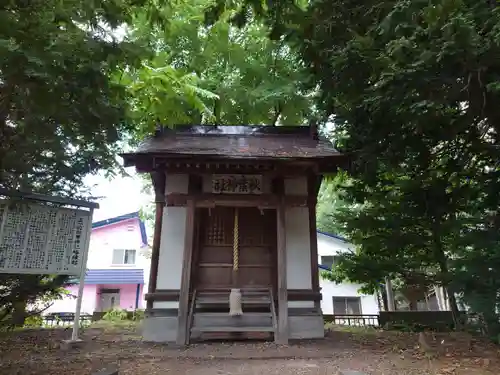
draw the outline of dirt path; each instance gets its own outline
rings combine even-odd
[[[78,349],[64,352],[59,349],[58,343],[69,334],[63,330],[44,330],[38,331],[14,333],[4,336],[0,342],[0,375],[30,374],[37,375],[54,375],[63,374],[88,375],[105,367],[118,366],[121,375],[187,374],[192,375],[250,375],[254,374],[305,375],[338,375],[344,370],[358,371],[368,375],[481,375],[499,374],[500,365],[498,349],[485,343],[473,343],[472,350],[470,340],[465,344],[459,339],[447,336],[448,347],[443,347],[438,357],[430,359],[415,348],[415,337],[408,334],[389,335],[385,334],[367,335],[332,333],[323,341],[295,343],[288,346],[279,346],[272,343],[209,343],[195,345],[182,349],[161,345],[146,344],[129,332],[106,332],[99,330],[87,330],[83,336],[84,345]]]
[[[177,359],[148,359],[140,358],[132,360],[118,361],[104,361],[97,355],[86,361],[77,360],[69,361],[61,358],[50,361],[19,363],[15,366],[1,366],[0,373],[8,375],[27,374],[45,375],[64,374],[87,375],[106,367],[118,367],[121,375],[157,375],[161,374],[218,375],[252,375],[256,374],[283,375],[341,375],[341,370],[358,371],[362,374],[373,375],[482,375],[499,373],[483,369],[477,366],[447,366],[442,363],[430,363],[426,361],[412,361],[393,358],[379,358],[360,353],[363,357],[321,359],[303,359],[227,360],[193,359],[189,358]]]

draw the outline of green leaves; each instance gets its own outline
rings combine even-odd
[[[486,2],[460,1],[400,1],[363,3],[363,11],[351,4],[318,0],[311,3],[308,12],[317,25],[312,31],[307,23],[296,34],[308,35],[299,44],[303,60],[314,67],[311,73],[320,86],[321,107],[328,115],[336,115],[335,133],[342,151],[356,152],[348,186],[340,186],[343,208],[336,200],[321,198],[318,207],[319,226],[337,228],[357,246],[358,253],[344,257],[329,277],[338,280],[350,279],[371,286],[384,275],[390,275],[406,286],[436,284],[448,285],[451,292],[463,297],[468,307],[489,317],[490,323],[498,329],[499,287],[496,276],[500,270],[497,259],[500,253],[497,213],[500,182],[496,168],[499,155],[498,121],[500,117],[498,86],[500,66],[492,57],[500,53],[498,38],[499,13],[491,11]],[[485,275],[484,282],[478,280],[476,274]]]
[[[38,190],[42,192],[59,192],[63,194],[74,194],[81,190],[83,176],[101,169],[114,169],[116,165],[117,142],[124,133],[130,130],[130,122],[125,121],[129,100],[127,92],[121,83],[110,79],[117,67],[127,65],[134,66],[143,50],[127,42],[103,38],[98,29],[109,29],[128,22],[135,6],[148,6],[145,1],[137,2],[120,1],[103,4],[74,2],[46,1],[48,2],[10,3],[0,8],[0,56],[0,135],[2,142],[0,149],[0,182],[3,186]]]
[[[125,77],[128,84],[128,88],[134,103],[131,110],[131,116],[135,119],[136,135],[145,136],[153,132],[156,124],[159,122],[166,125],[172,125],[182,123],[188,123],[193,119],[188,114],[188,109],[195,109],[201,116],[201,121],[212,119],[211,110],[206,106],[205,101],[214,100],[219,97],[215,94],[198,86],[201,80],[193,73],[186,72],[181,69],[177,69],[165,63],[168,59],[168,55],[160,54],[148,65],[145,61],[141,67]]]
[[[229,5],[217,10],[219,19],[207,26],[204,19],[205,10],[214,3],[207,0],[186,0],[173,4],[163,11],[169,14],[170,20],[167,28],[149,28],[141,23],[142,17],[138,16],[131,39],[154,41],[153,52],[155,56],[138,69],[131,69],[125,72],[134,100],[132,115],[140,125],[137,138],[149,133],[157,120],[167,124],[195,123],[296,125],[305,123],[312,110],[311,88],[304,85],[307,77],[304,73],[304,68],[293,51],[282,42],[272,42],[267,38],[268,30],[261,22],[244,23],[238,27],[231,25],[234,17],[245,13],[245,17],[253,18],[249,12],[238,13],[240,8]]]
[[[132,69],[147,56],[144,47],[116,37],[118,26],[126,28],[134,13],[140,8],[146,19],[150,19],[158,2],[145,0],[79,1],[48,0],[44,1],[6,1],[0,7],[0,186],[60,195],[90,195],[83,185],[84,176],[102,169],[113,174],[119,167],[116,157],[120,141],[134,126],[128,117],[130,105],[130,94],[115,73],[117,69],[127,67]],[[68,281],[65,277],[48,278],[30,275],[24,276],[10,275],[0,280],[3,290],[0,302],[0,310],[5,314],[24,308],[41,297],[53,299],[61,295],[61,286]]]

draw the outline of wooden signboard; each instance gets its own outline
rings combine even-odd
[[[229,194],[262,194],[262,175],[242,175],[238,174],[226,175],[222,175],[214,174],[212,177],[212,193],[222,194],[220,193]]]
[[[35,203],[11,205],[8,200],[0,200],[0,273],[75,275],[80,275],[84,266],[85,254],[88,250],[88,235],[92,222],[91,212],[78,209],[74,209],[46,206]]]

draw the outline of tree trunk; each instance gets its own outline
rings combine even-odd
[[[418,311],[418,301],[416,299],[412,298],[408,300],[409,304],[409,310],[412,311]]]
[[[221,101],[220,96],[217,100],[216,98],[214,104],[214,109],[215,125],[220,125],[221,123]]]
[[[434,245],[434,253],[442,274],[445,276],[444,279],[443,286],[448,296],[448,300],[455,324],[458,324],[459,316],[459,312],[455,295],[454,290],[451,289],[449,285],[450,275],[447,262],[448,260],[444,251],[443,246],[440,240],[439,232],[439,224],[435,222],[435,227],[433,231]]]
[[[386,311],[396,311],[395,304],[394,292],[391,279],[388,277],[386,277],[385,282],[386,288],[387,304],[388,310]]]
[[[13,307],[11,322],[14,327],[20,327],[24,326],[26,317],[26,308],[27,304],[24,300],[19,302],[15,302],[14,305],[14,309]]]
[[[388,308],[387,297],[383,288],[380,287],[377,291],[377,295],[379,307],[379,310],[384,311],[388,311]]]

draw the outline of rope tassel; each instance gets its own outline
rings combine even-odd
[[[238,316],[243,314],[242,309],[242,297],[241,292],[239,288],[235,288],[237,285],[237,280],[239,265],[239,215],[238,208],[235,208],[234,221],[233,253],[233,287],[230,294],[229,299],[229,309],[230,307],[229,316]]]
[[[234,224],[233,251],[233,269],[234,271],[238,271],[239,265],[239,213],[238,208],[235,209],[234,220]]]

